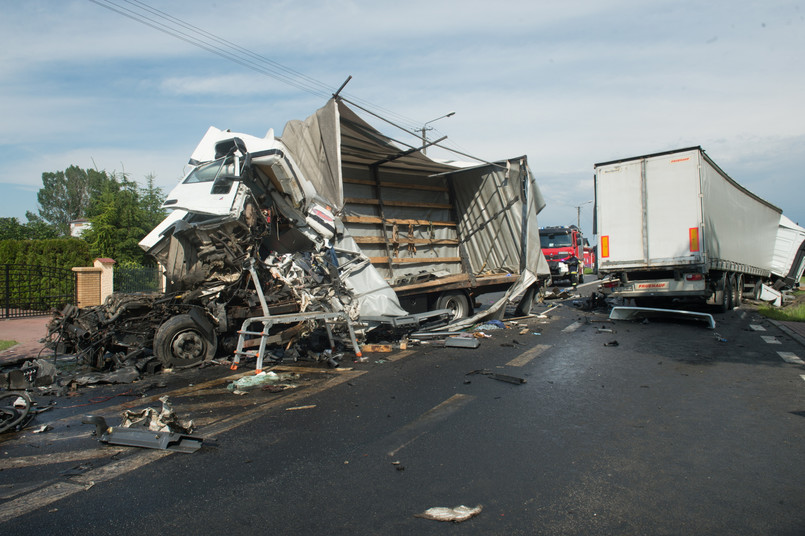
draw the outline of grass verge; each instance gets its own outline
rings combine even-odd
[[[758,313],[768,318],[775,320],[784,321],[805,322],[805,303],[799,301],[798,303],[785,307],[781,308],[765,305],[758,308]]]
[[[14,341],[0,340],[0,351],[6,350],[7,349],[17,344],[17,341]]]

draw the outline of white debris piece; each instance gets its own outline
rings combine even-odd
[[[464,521],[480,513],[482,509],[482,504],[472,508],[462,505],[453,508],[443,507],[434,507],[430,508],[423,513],[415,516],[439,521],[451,521],[456,523]]]

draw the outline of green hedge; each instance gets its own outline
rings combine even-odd
[[[74,267],[92,266],[93,260],[89,250],[89,245],[83,240],[76,238],[65,238],[61,239],[31,240],[0,240],[0,264],[13,264],[55,267],[70,269]]]

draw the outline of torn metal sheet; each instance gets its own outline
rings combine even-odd
[[[159,399],[162,403],[162,407],[160,411],[150,407],[139,411],[131,410],[124,411],[120,428],[146,427],[148,430],[158,432],[171,432],[183,434],[189,434],[193,432],[194,424],[192,420],[186,421],[181,421],[175,413],[168,396],[163,396]]]
[[[716,325],[713,316],[707,313],[696,312],[681,310],[639,307],[617,306],[611,310],[609,318],[613,320],[633,320],[643,318],[675,318],[702,321],[708,324],[709,329],[714,329]]]
[[[781,292],[767,285],[763,284],[760,291],[759,300],[766,302],[778,307],[782,305],[783,298],[781,297],[783,296]]]
[[[117,427],[109,427],[104,418],[100,416],[86,415],[81,422],[85,424],[92,424],[96,426],[95,434],[101,442],[114,445],[128,446],[191,453],[196,451],[202,446],[203,438],[180,433],[166,432],[156,432],[146,429],[141,429]]]
[[[484,369],[479,370],[475,370],[468,373],[465,375],[472,375],[479,374],[484,375],[497,380],[509,383],[516,384],[523,384],[527,383],[527,379],[523,378],[507,375],[496,373],[490,370]]]
[[[480,340],[474,337],[458,336],[449,337],[444,341],[444,347],[463,348],[477,349],[480,345]]]

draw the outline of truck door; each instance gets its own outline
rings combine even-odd
[[[688,259],[692,262],[702,254],[700,223],[701,204],[700,197],[699,163],[697,151],[691,151],[645,159],[645,192],[647,251],[652,264],[678,263],[681,259]]]
[[[630,161],[604,167],[598,169],[596,181],[597,212],[599,240],[599,262],[600,266],[641,265],[647,261],[643,246],[643,211],[642,188],[642,168],[641,161]]]

